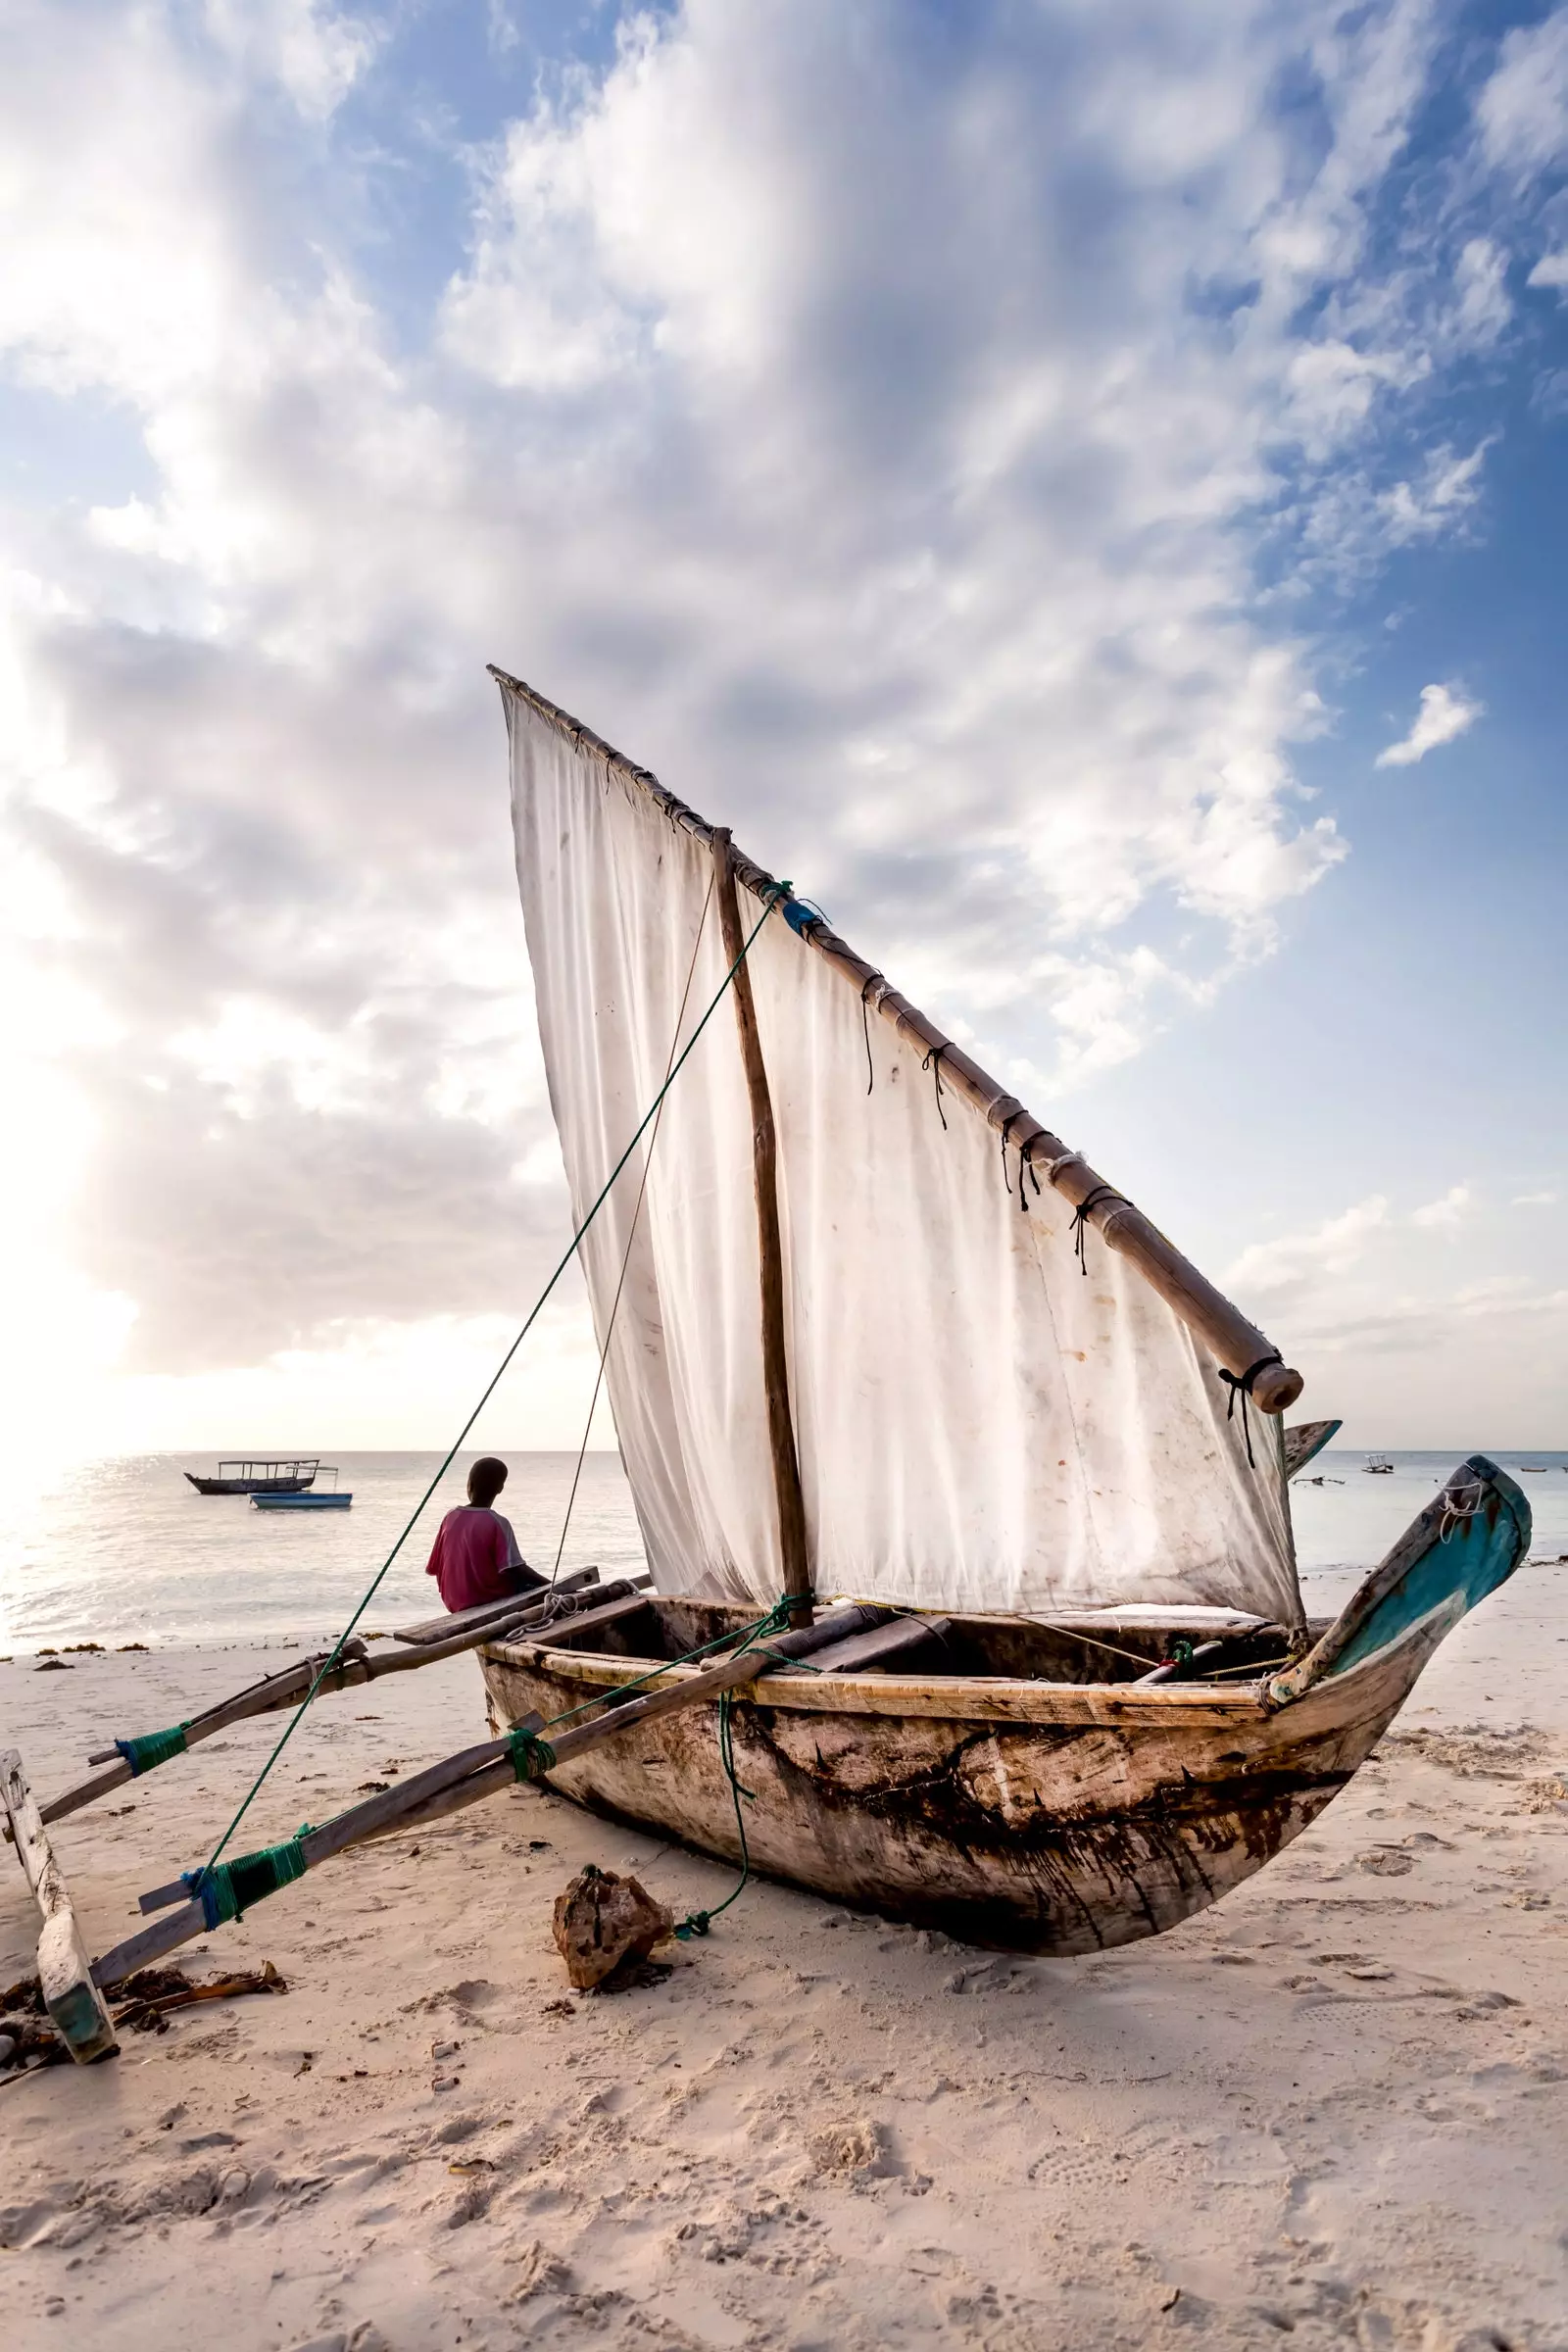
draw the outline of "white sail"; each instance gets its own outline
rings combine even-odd
[[[1015,1152],[1008,1182],[997,1134],[955,1093],[942,1105],[918,1053],[873,1018],[870,1091],[862,1008],[856,988],[773,912],[748,956],[776,1124],[790,1389],[815,1590],[928,1608],[1037,1613],[1136,1603],[1219,1605],[1293,1624],[1299,1617],[1278,1421],[1252,1416],[1253,1468],[1214,1359],[1133,1267],[1091,1230],[1081,1272],[1068,1205],[1048,1187],[1020,1211]],[[676,1080],[580,1250],[601,1346],[626,1264],[606,1363],[609,1396],[658,1589],[771,1602],[782,1577],[763,1388],[752,1123],[733,1010],[726,997]],[[548,1080],[576,1220],[585,1215],[656,1095],[726,973],[709,847],[602,749],[506,686],[517,864]],[[741,891],[748,934],[761,905]]]

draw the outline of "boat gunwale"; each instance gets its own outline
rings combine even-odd
[[[1087,1684],[1003,1677],[937,1675],[896,1678],[889,1673],[792,1674],[774,1667],[764,1683],[746,1683],[735,1694],[751,1703],[808,1713],[1056,1724],[1074,1720],[1108,1725],[1138,1718],[1243,1724],[1267,1721],[1274,1713],[1259,1693],[1268,1674],[1227,1690],[1205,1684],[1167,1684],[1145,1690],[1135,1684]],[[653,1658],[553,1647],[535,1642],[489,1642],[479,1648],[480,1659],[609,1691],[662,1667],[659,1689],[676,1688],[707,1670],[699,1664],[682,1665]]]

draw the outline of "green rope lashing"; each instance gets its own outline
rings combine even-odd
[[[186,1734],[191,1718],[174,1727],[144,1736],[115,1740],[115,1747],[129,1765],[133,1777],[139,1777],[186,1751]]]
[[[710,1909],[696,1910],[674,1928],[674,1936],[681,1940],[709,1935],[712,1921],[731,1905],[745,1889],[751,1876],[749,1847],[740,1800],[756,1801],[756,1795],[739,1782],[734,1763],[731,1692],[727,1690],[720,1693],[718,1712],[718,1743],[721,1764],[730,1787],[741,1855],[742,1871],[738,1883],[723,1902]],[[782,1596],[737,1647],[736,1656],[755,1646],[761,1646],[787,1626],[794,1602],[790,1596]],[[798,1662],[771,1652],[778,1664],[792,1670]]]
[[[207,1929],[243,1918],[246,1909],[305,1876],[308,1865],[301,1841],[311,1827],[307,1823],[294,1838],[224,1863],[207,1866],[183,1876],[192,1896],[201,1900]]]
[[[756,1801],[756,1795],[739,1782],[734,1763],[731,1695],[726,1690],[719,1697],[718,1742],[721,1763],[730,1787],[741,1852],[742,1872],[739,1881],[724,1901],[712,1908],[695,1911],[675,1927],[673,1936],[682,1940],[709,1935],[713,1920],[738,1899],[748,1884],[751,1876],[749,1850],[741,1800]]]
[[[519,1727],[513,1730],[509,1737],[509,1752],[514,1771],[520,1784],[546,1775],[557,1764],[556,1751],[549,1741],[531,1730]]]

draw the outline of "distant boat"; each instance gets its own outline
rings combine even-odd
[[[1396,1468],[1392,1459],[1385,1454],[1370,1454],[1363,1465],[1364,1472],[1375,1475],[1393,1475]]]
[[[297,1495],[310,1489],[320,1467],[318,1459],[295,1458],[234,1458],[220,1461],[217,1477],[204,1478],[188,1472],[183,1473],[198,1493],[211,1495],[251,1494]]]
[[[264,1510],[286,1510],[291,1511],[336,1509],[348,1509],[352,1503],[352,1492],[337,1490],[335,1484],[332,1488],[314,1492],[259,1491],[252,1494],[253,1507]],[[338,1473],[336,1466],[317,1464],[315,1470],[330,1476],[335,1483]]]
[[[1526,1473],[1544,1473],[1547,1471],[1549,1465],[1521,1464],[1521,1470]]]

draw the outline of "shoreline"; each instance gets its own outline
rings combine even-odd
[[[552,1900],[584,1861],[633,1872],[676,1910],[721,1901],[735,1874],[530,1788],[343,1859],[179,1955],[194,1978],[273,1961],[289,1991],[186,2009],[96,2069],[49,2068],[0,2088],[10,2163],[0,2221],[16,2352],[61,2341],[60,2319],[102,2352],[194,2345],[220,2270],[230,2352],[403,2352],[608,2345],[866,2352],[885,2344],[1045,2352],[1188,2342],[1451,2352],[1489,2328],[1521,2352],[1554,2352],[1568,2294],[1558,2180],[1568,2105],[1568,2032],[1558,2018],[1568,1879],[1568,1587],[1525,1568],[1447,1642],[1379,1753],[1307,1835],[1228,1900],[1168,1936],[1089,1961],[1019,1960],[956,1946],[759,1880],[662,1983],[606,1999],[569,1994],[549,1932]],[[198,1861],[276,1733],[260,1723],[226,1733],[53,1832],[91,1947],[124,1935],[138,1891]],[[400,1683],[319,1701],[244,1830],[252,1846],[349,1803],[365,1782],[424,1764],[484,1730],[478,1670],[462,1657]],[[82,1654],[70,1681],[21,1660],[0,1669],[0,1712],[44,1797],[77,1775],[87,1747],[173,1721],[247,1678],[242,1644]],[[36,1917],[19,1871],[0,1876],[0,1982],[30,1971]]]

